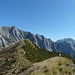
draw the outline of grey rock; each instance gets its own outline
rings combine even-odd
[[[70,38],[65,38],[67,39],[63,39],[56,41],[57,45],[58,46],[56,46],[58,51],[62,53],[64,53],[71,56],[71,57],[75,58],[75,40],[74,40]]]
[[[10,44],[15,43],[21,40],[28,38],[29,39],[40,48],[46,49],[50,51],[52,51],[52,48],[51,47],[53,43],[53,41],[44,37],[43,35],[39,35],[37,34],[35,35],[30,32],[28,32],[20,30],[14,26],[4,26],[0,28],[0,33],[3,37],[3,38],[9,46]],[[2,42],[2,41],[1,40],[1,42]],[[6,45],[6,44],[5,43],[5,45]]]
[[[7,45],[7,43],[4,38],[0,35],[0,47],[6,47]]]

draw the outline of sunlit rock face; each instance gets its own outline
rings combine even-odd
[[[4,47],[7,46],[7,43],[4,38],[0,35],[0,47]]]
[[[52,40],[50,39],[45,38],[43,35],[35,34],[37,35],[35,35],[30,32],[28,32],[20,30],[14,26],[4,26],[0,28],[0,33],[5,41],[7,41],[5,42],[9,45],[13,43],[15,43],[21,40],[28,38],[29,39],[40,48],[46,49],[50,51],[54,50],[52,49],[53,45],[54,45]],[[2,42],[2,41],[1,40],[1,42]],[[54,47],[54,49],[55,49],[55,48]]]

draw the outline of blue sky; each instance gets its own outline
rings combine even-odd
[[[50,38],[55,41],[59,39],[66,38],[71,38],[75,39],[75,0],[0,0],[0,26],[11,26],[13,25],[17,27],[22,30],[27,31],[29,31],[35,34],[39,34],[43,35],[48,38]]]

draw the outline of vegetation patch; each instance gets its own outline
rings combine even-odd
[[[75,65],[72,63],[75,62],[75,60],[68,56],[64,54],[61,54],[61,57],[59,57],[59,53],[52,52],[46,51],[48,50],[41,49],[39,48],[28,39],[24,40],[23,42],[23,40],[13,45],[8,46],[10,47],[5,48],[1,51],[0,52],[0,75],[21,75],[19,74],[23,73],[23,75],[71,75],[74,71],[75,69],[71,64]],[[67,58],[69,59],[66,59]]]

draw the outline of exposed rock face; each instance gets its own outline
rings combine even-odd
[[[57,47],[56,45],[58,51],[69,55],[74,58],[75,58],[75,40],[68,38],[60,40],[59,40],[55,43],[57,43]]]
[[[0,35],[0,47],[4,47],[7,46],[7,43],[4,38]]]
[[[20,30],[17,28],[13,26],[9,27],[5,26],[0,28],[0,33],[3,38],[6,42],[8,44],[15,43],[19,41],[20,40],[24,40],[22,39],[28,38],[29,39],[39,47],[45,49],[50,50],[48,51],[52,51],[51,45],[52,46],[53,45],[53,41],[44,37],[43,35],[39,35],[37,34],[35,35],[30,32],[27,32]],[[2,42],[2,41],[1,40],[1,42]]]

